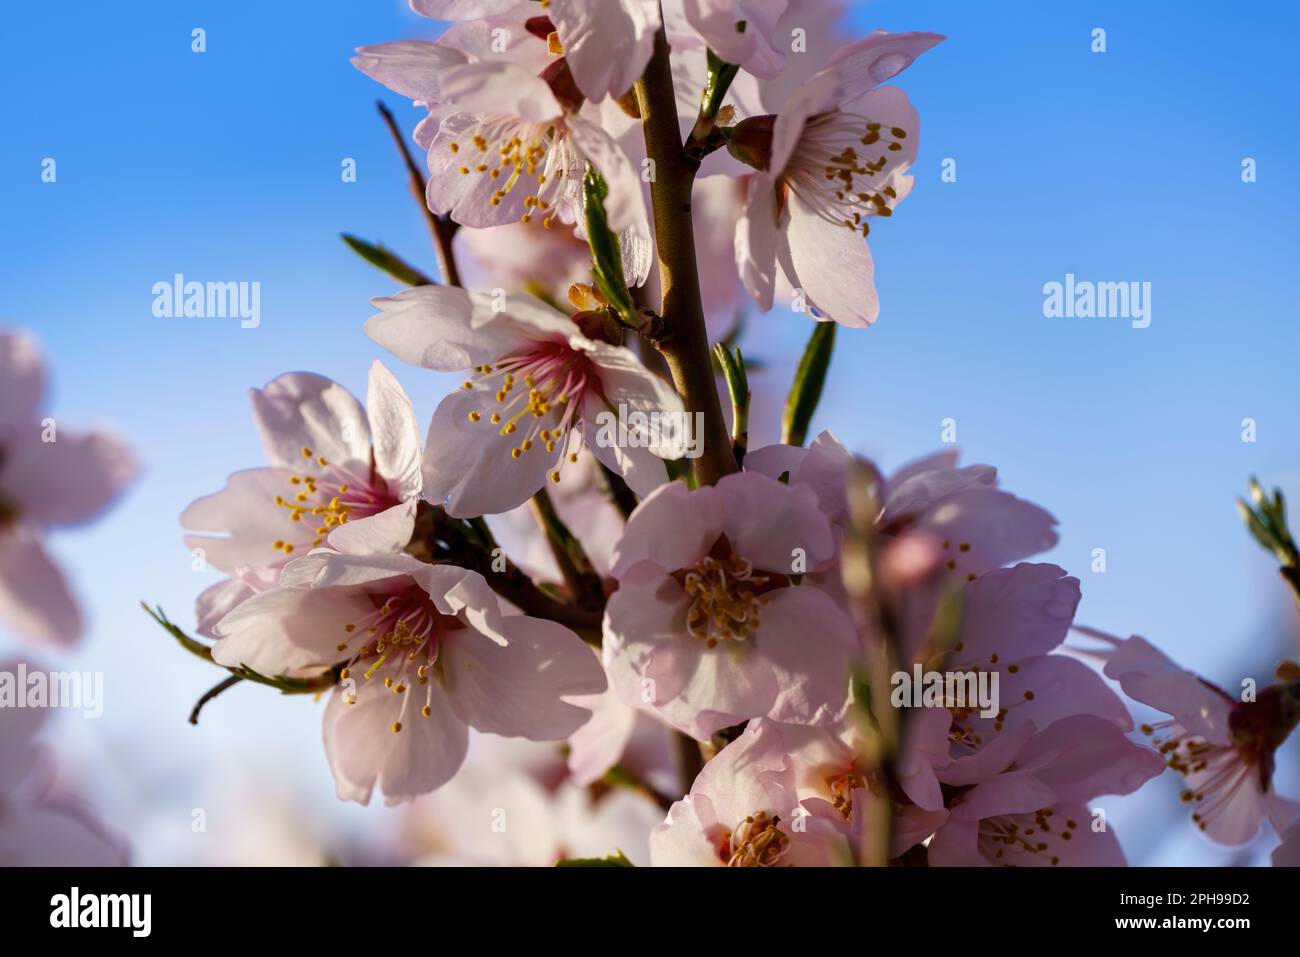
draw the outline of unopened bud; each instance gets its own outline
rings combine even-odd
[[[772,115],[762,115],[745,119],[731,129],[727,144],[728,151],[738,160],[754,168],[764,170],[770,165],[774,124],[776,117]]]

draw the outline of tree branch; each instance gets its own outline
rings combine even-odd
[[[680,136],[667,39],[662,24],[656,35],[653,57],[634,89],[641,114],[648,157],[655,163],[651,188],[662,293],[660,313],[665,323],[665,335],[656,343],[668,365],[675,386],[689,413],[703,413],[704,435],[695,437],[702,443],[702,454],[694,463],[700,483],[711,484],[737,469],[721,408],[710,357],[701,296],[692,225],[692,191],[698,164],[686,155]]]
[[[413,159],[406,141],[393,115],[382,101],[377,101],[377,107],[402,155],[409,174],[411,191],[421,208],[431,232],[439,264],[440,273],[445,284],[451,286],[462,286],[461,279],[452,250],[452,240],[458,228],[457,224],[449,218],[438,216],[428,207],[425,176]]]

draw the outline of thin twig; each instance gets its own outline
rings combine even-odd
[[[188,720],[191,725],[197,726],[200,712],[207,702],[213,699],[235,685],[245,680],[241,675],[232,675],[221,682],[208,691],[197,701],[192,710]]]
[[[432,235],[442,277],[445,284],[452,286],[461,286],[462,282],[452,249],[452,240],[459,226],[448,217],[439,216],[430,209],[427,201],[425,176],[415,162],[404,137],[393,115],[382,101],[377,101],[377,107],[402,155],[409,174],[411,190],[425,216]]]

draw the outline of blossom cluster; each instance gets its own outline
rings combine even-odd
[[[820,27],[811,57],[803,24],[830,22],[828,4],[715,0],[412,0],[416,13],[451,23],[437,38],[361,46],[352,64],[418,108],[416,170],[440,255],[442,282],[426,280],[389,254],[371,259],[410,287],[375,300],[364,334],[405,365],[458,376],[424,429],[392,370],[374,362],[364,405],[331,379],[297,372],[279,377],[250,397],[267,459],[185,510],[186,543],[229,577],[200,595],[197,616],[212,662],[285,691],[325,690],[324,747],[341,799],[405,803],[449,785],[482,734],[566,743],[565,788],[629,786],[658,803],[663,817],[648,836],[649,861],[663,865],[818,865],[895,862],[940,865],[1115,865],[1125,858],[1095,799],[1132,793],[1170,767],[1186,775],[1199,828],[1226,844],[1251,840],[1267,812],[1280,832],[1297,814],[1271,791],[1271,754],[1295,722],[1297,684],[1286,678],[1259,702],[1237,702],[1179,669],[1142,639],[1102,638],[1102,650],[1066,646],[1081,595],[1079,579],[1036,557],[1056,545],[1055,518],[1000,487],[995,469],[940,452],[886,475],[825,432],[803,445],[820,384],[800,369],[780,443],[748,448],[749,387],[736,318],[786,302],[813,325],[805,365],[828,361],[835,326],[868,327],[880,314],[867,235],[911,193],[920,119],[895,79],[944,37],[879,31],[844,43]],[[886,691],[891,676],[918,670],[974,675],[999,690],[991,706],[941,693],[916,710],[898,708]],[[604,416],[704,423],[611,441]],[[1121,694],[1171,714],[1144,741]]]
[[[410,0],[415,13],[448,24],[435,38],[362,45],[352,64],[418,110],[411,169],[439,256],[439,282],[380,247],[356,246],[406,288],[374,298],[357,327],[388,356],[371,364],[364,401],[325,375],[289,371],[249,394],[265,461],[238,472],[182,512],[185,546],[224,576],[196,598],[196,639],[157,614],[186,650],[229,673],[208,699],[240,680],[307,697],[324,695],[322,745],[340,800],[414,805],[412,832],[428,826],[427,809],[493,801],[503,791],[533,810],[530,838],[503,856],[461,848],[463,860],[549,864],[562,857],[625,859],[623,850],[658,866],[1064,866],[1125,864],[1121,843],[1097,799],[1131,794],[1169,770],[1184,777],[1191,820],[1208,839],[1232,846],[1254,840],[1266,818],[1284,839],[1276,860],[1295,861],[1300,806],[1273,793],[1274,753],[1300,720],[1300,667],[1284,662],[1273,685],[1236,698],[1179,666],[1142,637],[1119,638],[1076,623],[1081,581],[1042,557],[1058,544],[1055,517],[1003,487],[996,469],[943,450],[887,473],[825,431],[806,441],[837,334],[861,334],[881,316],[870,246],[913,189],[920,116],[897,81],[945,37],[924,31],[841,38],[828,0]],[[41,530],[98,512],[130,476],[129,456],[102,439],[59,446],[87,461],[26,468],[28,447],[6,423],[33,419],[35,396],[21,341],[0,340],[0,614],[50,642],[71,637],[77,625],[38,549]],[[751,447],[749,365],[736,344],[752,323],[806,323],[810,341],[786,401],[780,441]],[[564,759],[537,776],[480,761],[503,738],[545,743]],[[1300,563],[1277,501],[1257,496],[1251,528],[1293,571]],[[890,690],[911,674],[947,677],[909,705]],[[394,369],[424,394],[454,375],[426,423]],[[52,473],[102,476],[93,494],[41,478]],[[980,702],[960,693],[964,680],[994,693]],[[1168,716],[1139,726],[1133,703]]]

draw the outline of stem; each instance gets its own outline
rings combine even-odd
[[[599,477],[607,496],[619,511],[626,521],[638,505],[638,500],[622,476],[614,472],[601,462]]]
[[[197,726],[200,712],[207,703],[222,693],[245,679],[239,675],[232,675],[205,693],[197,702],[193,708],[188,720],[191,725]]]
[[[409,174],[411,190],[425,216],[433,238],[441,275],[445,284],[452,286],[461,286],[462,282],[452,249],[452,240],[458,228],[458,224],[446,217],[439,216],[430,209],[427,202],[425,177],[414,160],[405,139],[392,114],[382,101],[377,101],[377,107],[402,155]]]
[[[483,545],[477,528],[452,518],[439,506],[421,503],[417,515],[415,528],[406,552],[419,560],[431,563],[454,561],[456,565],[480,573],[496,593],[527,615],[557,622],[573,630],[588,643],[599,645],[604,609],[590,609],[558,601],[539,588],[529,577],[498,550]]]
[[[703,413],[702,455],[694,463],[700,483],[711,484],[737,469],[718,395],[709,352],[694,243],[691,206],[693,185],[699,162],[688,159],[680,137],[667,38],[662,24],[656,35],[653,56],[635,90],[641,114],[648,157],[655,163],[651,190],[662,293],[660,313],[665,323],[665,334],[657,344],[668,365],[675,386],[689,413]]]
[[[547,490],[544,485],[531,499],[531,506],[539,526],[545,535],[552,553],[574,600],[582,606],[600,605],[603,597],[602,585],[582,545],[559,516]]]

